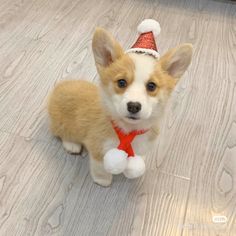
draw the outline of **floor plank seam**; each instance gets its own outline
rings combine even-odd
[[[174,177],[179,179],[187,181],[191,181],[191,179],[187,177],[179,175],[174,174],[161,170],[160,171],[161,173]]]

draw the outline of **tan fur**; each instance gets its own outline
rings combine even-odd
[[[126,54],[123,54],[120,58],[116,60],[116,63],[114,63],[106,67],[99,67],[99,70],[98,70],[101,80],[104,85],[108,85],[112,80],[115,92],[119,94],[124,92],[128,87],[130,85],[131,85],[134,79],[134,64],[130,57]],[[121,79],[126,79],[126,80],[128,84],[127,88],[119,88],[117,85],[117,81]]]
[[[54,135],[60,137],[62,140],[66,140],[70,142],[83,144],[86,147],[96,160],[101,161],[103,155],[102,148],[105,138],[115,135],[110,122],[109,118],[102,106],[100,97],[97,86],[89,82],[81,80],[78,81],[72,80],[70,81],[65,81],[58,84],[51,95],[49,101],[48,109],[51,120],[51,129]]]
[[[67,148],[74,144],[82,144],[88,149],[90,156],[90,170],[94,181],[100,185],[107,186],[112,182],[112,175],[105,172],[102,163],[104,152],[104,145],[109,140],[118,140],[110,122],[110,115],[103,105],[99,90],[97,86],[89,82],[81,80],[77,81],[73,80],[69,80],[60,83],[56,86],[49,98],[48,106],[48,110],[51,122],[51,129],[53,134],[59,137],[67,144]],[[112,36],[102,29],[98,29],[94,34],[93,43],[93,50],[95,57],[96,64],[101,80],[101,85],[104,90],[112,83],[115,93],[121,94],[125,91],[117,87],[117,80],[125,78],[129,86],[135,78],[134,77],[135,66],[128,54],[125,54],[119,44],[114,40]],[[163,96],[166,100],[175,86],[181,74],[175,67],[175,61],[171,62],[173,58],[178,58],[178,51],[191,50],[189,45],[185,46],[180,47],[169,52],[157,62],[154,73],[150,76],[149,81],[155,82],[158,86],[156,91],[150,92],[150,96]],[[148,137],[149,141],[156,139],[158,132],[158,127],[155,123],[151,128]],[[187,57],[185,59],[191,61]],[[104,49],[105,46],[108,50]]]

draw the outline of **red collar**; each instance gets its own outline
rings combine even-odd
[[[134,152],[131,144],[134,139],[137,135],[140,135],[145,133],[149,130],[135,130],[131,132],[127,133],[124,133],[120,128],[116,126],[114,122],[112,120],[111,124],[112,123],[113,128],[115,131],[119,139],[120,143],[117,148],[124,151],[128,154],[128,157],[130,157],[134,156]]]

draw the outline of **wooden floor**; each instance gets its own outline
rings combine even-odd
[[[236,236],[236,3],[231,1],[185,0],[118,0],[0,0],[0,236],[26,235],[101,236],[105,235],[118,236]],[[113,184],[110,188],[103,188],[92,183],[88,170],[88,159],[85,152],[82,156],[73,156],[65,153],[60,142],[50,135],[45,105],[48,93],[57,83],[68,76],[97,81],[97,76],[91,52],[91,38],[96,26],[101,26],[111,31],[125,48],[129,48],[137,37],[136,26],[144,18],[157,18],[162,26],[162,32],[158,39],[158,43],[161,53],[180,43],[189,42],[193,44],[195,51],[192,64],[175,91],[163,123],[162,131],[155,149],[148,157],[147,163],[148,169],[145,176],[138,180],[128,180],[121,176],[115,177]],[[215,221],[224,220],[227,216],[227,222],[213,223],[213,217],[218,217]]]

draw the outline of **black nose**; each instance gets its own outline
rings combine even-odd
[[[127,105],[127,109],[130,113],[134,114],[138,113],[141,109],[141,104],[138,102],[128,102]]]

